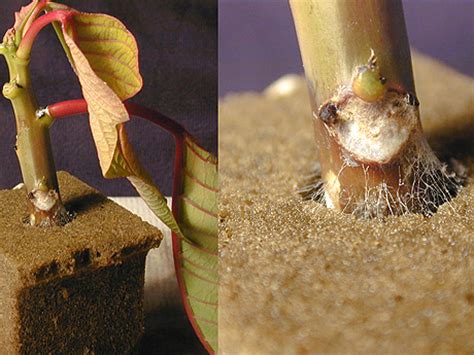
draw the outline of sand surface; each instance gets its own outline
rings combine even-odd
[[[431,143],[443,157],[458,157],[470,168],[467,185],[453,201],[443,205],[432,218],[415,215],[388,218],[385,222],[360,220],[330,210],[312,201],[303,201],[295,190],[316,162],[310,109],[304,81],[301,77],[291,77],[272,86],[263,93],[242,93],[229,96],[220,102],[220,180],[221,186],[220,211],[220,349],[223,354],[362,353],[474,353],[474,194],[473,155],[474,81],[428,58],[416,55],[414,59],[415,78],[424,126]]]

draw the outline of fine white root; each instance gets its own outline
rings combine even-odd
[[[430,157],[426,160],[420,157],[410,163],[413,174],[413,179],[407,192],[403,194],[384,183],[373,186],[365,185],[364,198],[358,201],[354,199],[349,200],[347,206],[352,206],[350,213],[358,217],[366,219],[375,218],[382,219],[389,215],[400,215],[408,213],[418,213],[428,216],[432,216],[443,203],[450,205],[450,201],[459,191],[464,181],[464,176],[457,174],[450,170],[446,164],[442,163],[435,157]],[[321,172],[318,167],[297,191],[306,200],[312,200],[333,209],[334,205],[325,189],[325,184],[321,177]],[[405,183],[400,180],[400,187]]]
[[[465,170],[461,163],[452,160],[450,167],[438,159],[429,146],[422,132],[417,132],[411,136],[409,143],[393,163],[399,165],[400,177],[397,186],[389,186],[385,181],[373,186],[369,182],[369,171],[371,165],[357,162],[353,158],[350,163],[344,163],[338,174],[339,175],[347,168],[358,164],[364,170],[365,186],[363,199],[349,198],[345,206],[350,206],[350,213],[362,218],[383,218],[388,215],[401,215],[407,213],[418,213],[429,216],[435,213],[440,205],[447,203],[457,194],[465,179]],[[329,208],[335,208],[328,191],[334,189],[334,181],[338,181],[336,175],[332,181],[324,181],[321,175],[321,169],[318,163],[311,174],[307,177],[298,191],[305,200],[312,200],[321,203]],[[348,212],[344,208],[341,212]]]
[[[324,184],[321,177],[321,168],[319,163],[316,163],[311,172],[306,176],[305,176],[300,188],[299,186],[296,193],[300,194],[304,200],[312,200],[320,203],[324,203],[325,199]]]

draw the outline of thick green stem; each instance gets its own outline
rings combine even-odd
[[[369,217],[410,212],[431,212],[440,203],[448,200],[455,188],[447,185],[455,185],[444,172],[440,163],[433,154],[423,137],[413,79],[409,46],[404,21],[401,0],[289,0],[296,28],[313,110],[315,132],[319,150],[325,202],[334,209]],[[420,180],[429,175],[430,182]]]
[[[388,85],[399,86],[408,92],[414,92],[414,88],[410,52],[401,2],[397,0],[335,0],[331,1],[319,0],[290,0],[306,75],[313,91],[315,103],[318,107],[332,95],[337,87],[350,82],[356,67],[366,64],[372,49],[375,53],[380,71],[388,80]]]
[[[11,101],[16,120],[17,134],[16,151],[20,165],[22,175],[30,206],[30,224],[42,226],[61,225],[67,221],[67,214],[62,204],[59,193],[59,189],[49,135],[49,127],[52,120],[47,114],[38,115],[39,109],[31,84],[28,60],[17,58],[16,49],[13,44],[8,47],[2,46],[2,52],[8,65],[10,77],[10,81],[3,86],[3,95]]]

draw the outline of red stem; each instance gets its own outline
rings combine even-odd
[[[125,107],[130,115],[141,117],[158,125],[170,133],[174,136],[176,148],[175,153],[173,188],[172,196],[173,200],[172,213],[178,219],[179,206],[178,202],[182,187],[182,177],[184,153],[184,139],[186,135],[189,135],[185,129],[181,125],[170,118],[154,110],[135,104],[129,103],[125,103]],[[73,115],[84,114],[88,112],[87,102],[83,99],[77,99],[75,100],[70,100],[57,103],[48,106],[47,110],[50,116],[54,119],[62,118]]]
[[[35,20],[25,34],[19,45],[17,52],[17,56],[20,58],[25,59],[29,58],[33,44],[40,31],[46,26],[51,23],[56,21],[61,23],[63,26],[68,23],[69,19],[75,11],[71,10],[56,10],[43,15]]]
[[[137,116],[145,119],[158,125],[173,135],[176,139],[180,137],[183,138],[185,134],[188,134],[184,127],[170,118],[159,112],[133,103],[124,103],[127,110],[130,115]],[[51,117],[55,119],[73,115],[88,113],[87,102],[83,99],[78,99],[76,100],[70,100],[57,103],[48,106],[48,111]]]
[[[182,195],[183,179],[184,153],[185,137],[190,135],[181,125],[164,115],[154,110],[136,104],[128,103],[124,103],[129,114],[143,118],[156,124],[170,133],[174,136],[176,149],[175,154],[172,196],[172,214],[178,221],[180,209],[180,196]],[[78,114],[84,114],[88,112],[87,103],[84,99],[78,99],[58,103],[48,106],[48,111],[50,116],[55,119]],[[182,301],[189,320],[195,332],[202,344],[209,354],[214,354],[213,350],[205,339],[193,315],[194,314],[187,298],[186,287],[182,275],[176,271],[177,280],[180,290]],[[172,231],[172,244],[174,259],[175,269],[179,271],[182,267],[180,237]]]

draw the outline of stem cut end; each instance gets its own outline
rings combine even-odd
[[[58,193],[53,189],[48,190],[41,187],[38,188],[29,193],[28,196],[30,204],[30,214],[27,221],[31,226],[46,227],[59,226],[63,226],[72,220],[74,216],[70,213],[68,213],[62,203]]]

